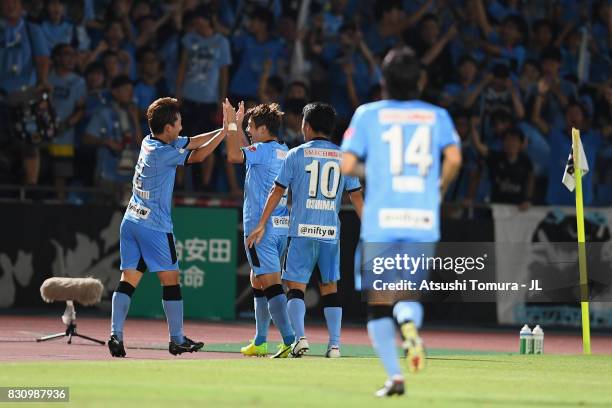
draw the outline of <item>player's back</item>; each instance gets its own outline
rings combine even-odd
[[[337,145],[326,139],[321,138],[309,141],[291,150],[288,155],[283,170],[277,179],[277,183],[290,188],[292,195],[292,207],[290,217],[290,228],[289,235],[293,237],[305,237],[324,240],[335,240],[339,238],[339,222],[338,213],[340,209],[342,194],[345,190],[356,190],[360,188],[359,182],[353,177],[344,177],[340,171],[340,164],[342,153]]]
[[[244,203],[243,211],[244,229],[245,236],[249,234],[256,226],[263,212],[267,198],[287,154],[288,149],[286,145],[274,140],[262,142],[243,148],[246,168]],[[286,236],[289,223],[286,197],[285,196],[274,210],[266,227],[267,232]]]
[[[150,135],[143,139],[133,179],[132,196],[124,218],[148,228],[165,232],[172,232],[171,208],[173,190],[177,165],[185,164],[189,152],[185,149],[190,140],[185,137],[179,137],[172,143],[168,144]]]
[[[407,240],[422,242],[433,242],[439,240],[439,214],[440,194],[439,187],[442,149],[451,144],[458,144],[459,140],[449,115],[445,109],[420,101],[405,101],[386,100],[364,105],[357,109],[343,142],[343,150],[353,153],[365,161],[366,181],[367,185],[361,235],[363,239],[372,242]]]

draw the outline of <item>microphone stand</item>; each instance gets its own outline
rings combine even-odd
[[[36,339],[37,342],[41,342],[55,339],[59,338],[68,337],[67,343],[71,345],[72,337],[78,337],[97,343],[101,345],[105,345],[104,341],[90,337],[77,333],[76,328],[76,313],[73,301],[66,301],[66,308],[62,317],[62,322],[67,325],[66,331],[41,337]]]

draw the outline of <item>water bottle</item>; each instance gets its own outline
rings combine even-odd
[[[543,354],[544,346],[544,333],[542,329],[539,325],[536,325],[532,332],[533,342],[533,354]]]
[[[520,354],[533,354],[533,337],[531,329],[526,323],[521,330],[519,334],[520,344],[519,350]]]

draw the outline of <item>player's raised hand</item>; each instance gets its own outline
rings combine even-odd
[[[245,113],[244,101],[241,101],[238,106],[238,109],[236,115],[236,120],[239,128],[240,126],[241,128],[244,119]]]
[[[258,225],[255,229],[251,231],[251,232],[247,238],[247,244],[249,248],[252,248],[254,244],[259,244],[263,237],[265,233],[265,225]]]
[[[227,98],[226,98],[224,104],[225,102],[226,110],[227,120],[229,124],[238,122],[237,121],[237,116],[236,112],[231,104]]]

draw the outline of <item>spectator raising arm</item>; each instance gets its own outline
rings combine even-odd
[[[468,95],[464,102],[464,108],[469,109],[471,108],[480,96],[483,90],[490,84],[493,79],[493,75],[489,72],[470,94]]]
[[[519,93],[518,86],[515,85],[510,77],[506,81],[506,86],[510,93],[512,101],[514,113],[517,120],[521,120],[525,117],[525,112],[523,104]]]
[[[470,128],[472,144],[473,142],[474,147],[480,155],[486,158],[489,154],[489,148],[486,144],[482,142],[479,130],[478,132],[479,121],[477,117],[473,117],[470,122],[471,130]]]
[[[353,72],[354,74],[354,65],[350,62],[346,62],[342,68],[345,74],[346,78],[346,88],[349,101],[350,101],[351,107],[354,111],[360,104],[359,98],[358,96],[354,81]]]
[[[457,27],[454,23],[444,35],[437,40],[435,44],[430,47],[426,52],[421,59],[422,64],[426,66],[430,65],[439,55],[443,51],[446,46],[458,33]]]
[[[183,89],[183,84],[184,82],[187,63],[187,50],[182,50],[180,57],[179,68],[178,66],[176,81],[176,98],[182,103]]]
[[[537,88],[537,94],[535,99],[534,108],[532,116],[532,121],[541,132],[546,136],[549,132],[549,125],[542,117],[541,113],[545,99],[546,95],[550,88],[548,82],[544,79],[539,79]]]
[[[486,12],[483,2],[483,0],[475,0],[475,12],[476,10],[478,24],[483,33],[485,37],[488,37],[494,30],[489,21]]]
[[[258,88],[258,96],[259,100],[263,103],[268,103],[269,101],[267,97],[267,85],[270,75],[272,68],[273,63],[271,58],[268,58],[264,61],[262,73],[260,77]]]
[[[397,24],[393,25],[385,25],[380,27],[380,33],[382,37],[401,35],[401,33],[417,24],[425,14],[429,11],[432,6],[434,2],[433,0],[427,0],[421,7],[412,14],[407,16],[401,21]]]

